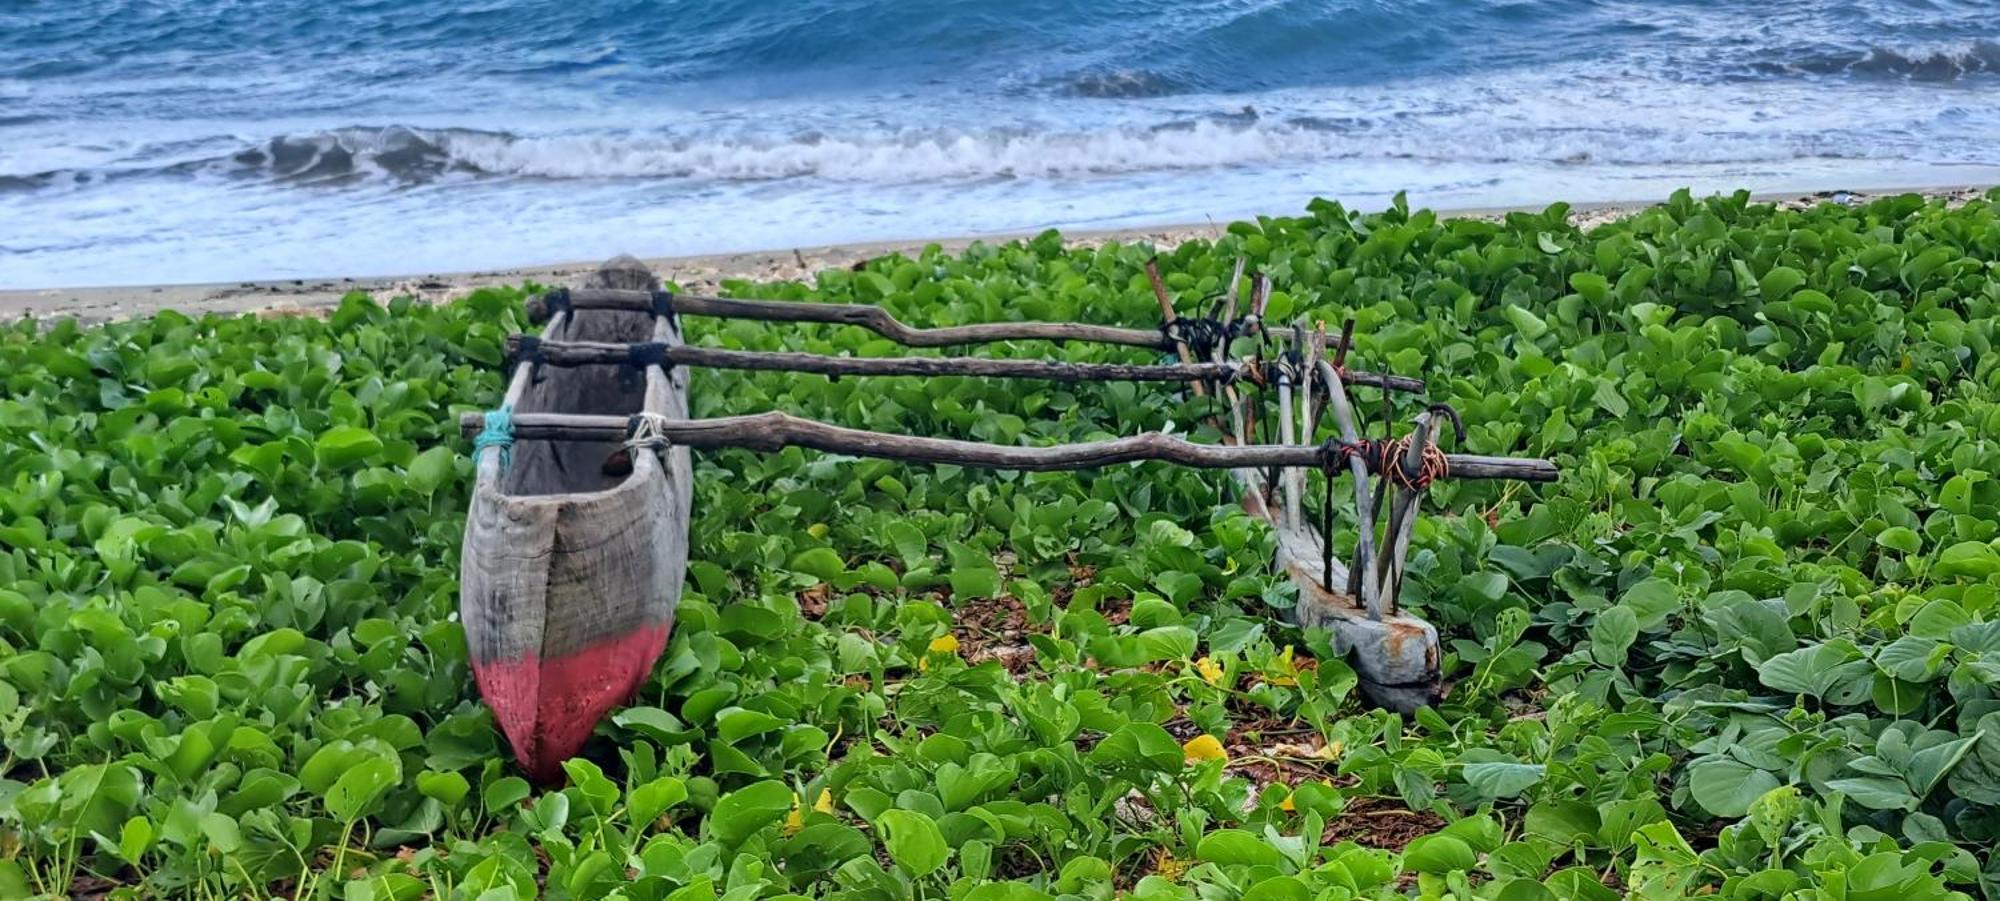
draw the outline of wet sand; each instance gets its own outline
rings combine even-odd
[[[483,271],[374,278],[332,278],[209,284],[31,289],[0,289],[0,322],[27,316],[41,319],[73,317],[86,324],[144,316],[168,309],[189,313],[319,312],[333,308],[346,293],[359,290],[385,298],[409,294],[430,302],[446,302],[484,286],[520,284],[529,281],[552,286],[576,282],[599,260]],[[1033,235],[1020,233],[923,240],[892,241],[735,253],[647,259],[649,265],[689,293],[714,293],[727,280],[777,281],[804,280],[823,269],[843,267],[889,253],[915,254],[931,243],[955,251],[976,242],[997,243]],[[1218,238],[1224,223],[1065,233],[1072,246],[1093,246],[1112,241],[1145,241],[1165,250],[1188,240]],[[1913,191],[1959,204],[1985,192],[1982,186],[1920,189],[1842,190],[1762,195],[1756,199],[1796,208],[1824,202],[1856,203],[1876,197]],[[1593,227],[1650,207],[1652,203],[1574,203],[1570,218],[1581,228]],[[1523,208],[1442,210],[1443,216],[1496,219]],[[606,259],[622,250],[606,247]]]

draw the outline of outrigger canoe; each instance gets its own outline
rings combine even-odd
[[[1270,283],[1254,276],[1251,314],[1238,318],[1232,288],[1222,318],[1180,322],[1155,264],[1147,266],[1166,324],[1152,331],[1078,323],[1012,322],[926,328],[907,327],[879,307],[674,295],[635,260],[622,256],[602,266],[580,290],[556,290],[530,303],[530,319],[547,322],[543,334],[508,338],[514,373],[501,409],[462,417],[461,428],[476,440],[477,477],[464,543],[460,605],[478,685],[525,771],[542,782],[555,782],[605,714],[634,695],[666,646],[687,565],[692,450],[735,447],[772,452],[791,447],[895,460],[1036,471],[1079,469],[1147,459],[1236,472],[1250,513],[1272,523],[1281,538],[1274,565],[1302,589],[1292,617],[1301,627],[1326,629],[1356,670],[1364,698],[1405,714],[1436,700],[1441,656],[1436,630],[1396,603],[1420,497],[1433,478],[1554,480],[1558,471],[1549,461],[1446,453],[1436,446],[1434,416],[1457,418],[1447,405],[1431,404],[1402,438],[1361,435],[1347,395],[1350,383],[1421,394],[1421,380],[1345,368],[1352,321],[1328,360],[1325,331],[1294,326],[1289,341],[1261,325]],[[1228,439],[1221,444],[1194,443],[1159,431],[1066,446],[1001,445],[858,430],[770,412],[690,420],[687,373],[697,367],[862,376],[976,376],[1078,381],[1188,382],[1195,393],[1219,392],[1229,401]],[[841,357],[686,346],[676,318],[681,314],[861,327],[913,348],[1021,340],[1089,341],[1175,351],[1180,364],[1081,363],[964,357]],[[1354,563],[1345,567],[1329,553],[1337,479],[1353,478],[1357,537]],[[1323,471],[1319,530],[1302,513],[1306,468]],[[1254,335],[1260,350],[1250,359],[1229,359],[1229,335]],[[1238,393],[1239,377],[1275,389],[1277,406]],[[1252,422],[1277,420],[1280,444],[1254,444]],[[1322,442],[1316,421],[1315,384],[1337,430]],[[1374,522],[1386,513],[1379,547]]]

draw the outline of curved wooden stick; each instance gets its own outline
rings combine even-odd
[[[901,460],[1032,471],[1085,469],[1143,460],[1161,460],[1198,468],[1320,466],[1321,447],[1309,445],[1256,445],[1236,446],[1197,444],[1157,431],[1102,441],[1048,446],[1021,446],[891,434],[836,426],[775,411],[750,415],[657,422],[660,434],[673,444],[700,449],[738,447],[769,452],[793,446],[837,453]],[[627,416],[515,413],[513,419],[516,440],[625,441],[633,420]],[[1558,478],[1556,466],[1544,460],[1466,455],[1449,456],[1450,477],[1521,479],[1543,483]],[[470,437],[485,427],[482,414],[469,412],[461,417],[461,430]]]
[[[1136,364],[1094,364],[960,357],[841,357],[808,353],[743,351],[705,347],[538,340],[532,347],[539,362],[554,366],[617,365],[633,362],[635,352],[640,358],[673,366],[741,370],[802,372],[831,376],[968,376],[1032,378],[1066,382],[1103,381],[1163,381],[1194,382],[1206,379],[1227,379],[1240,371],[1236,365],[1217,363],[1166,365]],[[506,352],[513,358],[521,354],[525,336],[513,335],[507,339]]]

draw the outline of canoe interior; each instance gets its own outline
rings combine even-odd
[[[514,407],[516,413],[568,413],[627,416],[646,410],[648,373],[630,366],[542,367],[535,369]],[[508,495],[525,496],[596,492],[611,489],[624,479],[630,467],[607,474],[605,460],[621,449],[619,442],[521,440],[513,448],[513,466],[503,475],[499,490]],[[581,310],[557,317],[543,337],[558,340],[629,343],[658,340],[652,314],[602,310]]]

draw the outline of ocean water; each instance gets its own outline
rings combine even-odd
[[[1675,188],[1793,190],[2000,182],[2000,3],[1995,0],[1097,0],[706,0],[490,0],[455,5],[399,0],[0,0],[0,288],[442,272],[631,254],[667,255],[898,238],[1193,222],[1299,210],[1314,195],[1377,208],[1398,191],[1435,208],[1661,198]]]

